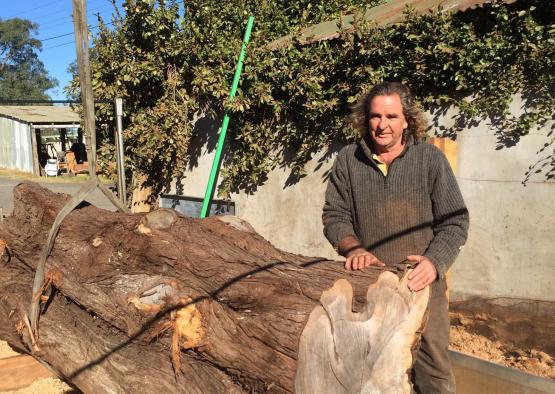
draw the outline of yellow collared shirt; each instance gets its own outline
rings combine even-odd
[[[378,155],[374,154],[372,154],[372,157],[379,169],[383,174],[385,176],[387,176],[388,171],[388,167],[386,163],[381,160]]]

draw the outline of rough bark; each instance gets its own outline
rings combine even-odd
[[[340,263],[290,254],[276,249],[241,220],[209,218],[201,220],[181,217],[167,210],[134,215],[109,212],[84,204],[65,218],[47,263],[47,279],[55,291],[41,317],[37,357],[45,361],[84,392],[129,392],[131,387],[157,392],[230,392],[239,391],[287,393],[294,391],[300,337],[311,313],[319,304],[323,291],[331,288],[338,279],[345,279],[353,286],[355,310],[366,302],[366,292],[385,269],[375,267],[362,271],[346,272]],[[30,348],[27,332],[20,324],[29,302],[33,271],[52,222],[68,197],[55,194],[33,183],[22,183],[14,189],[14,212],[0,227],[0,238],[6,241],[12,257],[9,262],[0,263],[0,275],[11,279],[0,286],[2,301],[0,334],[11,343]],[[411,332],[409,343],[413,349],[419,333]],[[422,297],[427,298],[427,290],[412,300],[409,310]],[[423,320],[422,314],[414,318],[413,324],[417,329]],[[399,275],[406,267],[395,267],[389,269]],[[175,377],[171,366],[182,372]],[[18,323],[21,335],[14,332]],[[404,375],[407,367],[398,366]]]

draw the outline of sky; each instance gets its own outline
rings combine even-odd
[[[42,51],[38,52],[39,57],[52,77],[57,79],[59,83],[58,87],[47,92],[53,100],[62,100],[66,99],[64,88],[72,77],[67,71],[68,65],[76,59],[76,52],[73,32],[72,9],[72,0],[0,0],[0,18],[3,20],[17,17],[37,23],[39,27],[34,37],[42,41]],[[87,14],[87,21],[93,34],[97,31],[94,27],[98,25],[95,14],[100,14],[105,22],[109,22],[114,9],[109,0],[86,0]],[[116,0],[119,7],[124,0]]]

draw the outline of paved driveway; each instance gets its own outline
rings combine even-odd
[[[13,188],[22,181],[20,180],[2,177],[0,177],[0,207],[2,207],[4,215],[8,216],[13,209]],[[72,195],[75,194],[84,183],[56,183],[38,182],[44,187],[58,193],[64,193]],[[88,202],[100,208],[115,211],[116,209],[97,187],[86,199]]]

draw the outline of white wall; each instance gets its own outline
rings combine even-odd
[[[533,176],[526,186],[521,185],[526,171],[539,157],[536,153],[546,141],[549,127],[524,137],[515,147],[498,150],[494,132],[484,124],[460,134],[457,140],[458,150],[458,181],[470,212],[471,224],[468,242],[452,269],[452,299],[462,299],[475,296],[521,298],[555,301],[555,182],[546,180],[543,175]],[[308,164],[308,175],[293,186],[285,186],[289,172],[279,168],[269,173],[269,180],[252,195],[240,193],[231,197],[235,202],[237,215],[251,223],[259,233],[279,248],[299,254],[337,259],[337,255],[324,238],[322,231],[321,217],[325,188],[325,174],[330,169],[335,155],[320,162],[323,153]],[[203,197],[213,156],[204,146],[198,167],[189,172],[182,181],[184,195]],[[447,114],[444,123],[448,123],[452,114]]]
[[[547,129],[525,136],[515,147],[496,150],[497,141],[493,132],[482,126],[462,133],[458,138],[458,181],[470,212],[471,228],[467,244],[453,268],[453,298],[465,298],[476,295],[491,297],[507,297],[555,301],[555,182],[546,180],[543,174],[533,175],[524,187],[522,182],[529,167],[544,156],[535,154],[547,141]]]

